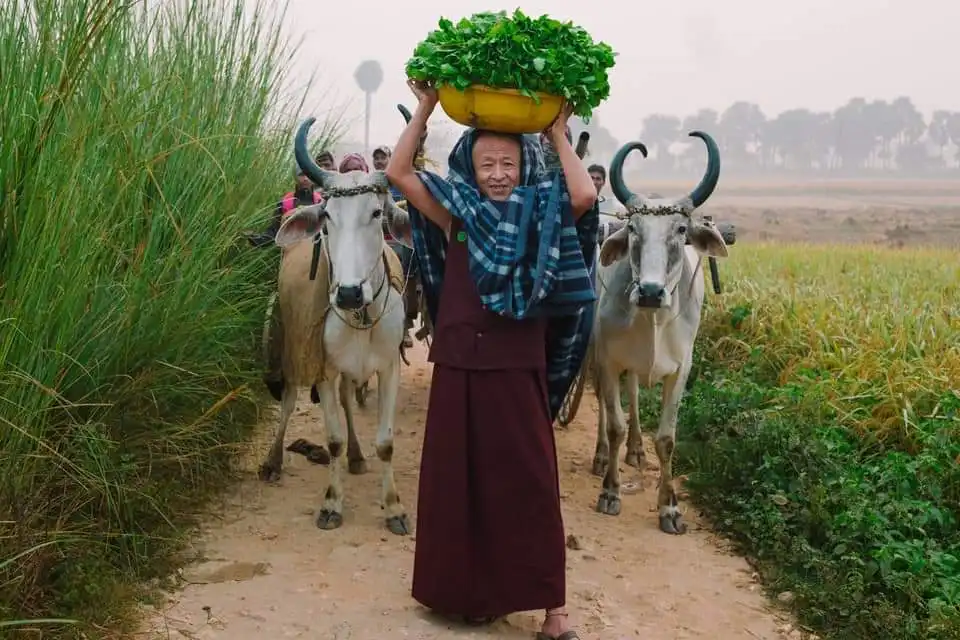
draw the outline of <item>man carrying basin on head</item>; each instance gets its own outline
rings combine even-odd
[[[576,640],[565,610],[565,540],[561,514],[553,420],[582,361],[592,324],[595,295],[587,269],[596,256],[596,190],[564,132],[570,113],[566,108],[545,134],[558,154],[562,170],[545,171],[542,149],[535,136],[518,136],[468,129],[450,152],[448,178],[413,169],[417,144],[438,101],[435,89],[410,81],[419,106],[398,141],[386,173],[408,201],[409,219],[391,221],[394,232],[411,237],[435,334],[429,357],[434,365],[421,462],[413,598],[440,613],[461,616],[481,624],[517,611],[545,609],[540,640]],[[524,254],[517,257],[518,235],[526,238]]]

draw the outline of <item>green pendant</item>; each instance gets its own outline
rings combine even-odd
[[[459,231],[456,236],[456,240],[461,243],[466,241],[466,235],[465,231]]]

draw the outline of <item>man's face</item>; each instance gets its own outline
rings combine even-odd
[[[297,175],[296,179],[298,188],[304,190],[310,189],[313,183],[309,177],[305,174],[301,174],[303,173]]]
[[[385,170],[387,166],[389,158],[382,150],[378,150],[374,152],[372,157],[373,161],[373,165],[375,170]]]
[[[592,179],[597,192],[599,194],[605,185],[606,180],[604,176],[598,172],[589,172]]]
[[[506,201],[519,183],[521,162],[521,148],[518,141],[509,137],[493,134],[484,134],[475,142],[472,152],[476,180],[482,194],[491,200]]]
[[[333,159],[330,155],[325,155],[320,157],[317,163],[320,168],[327,171],[335,171]]]

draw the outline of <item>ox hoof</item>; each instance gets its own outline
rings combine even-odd
[[[646,457],[635,452],[631,452],[626,455],[625,460],[625,464],[640,470],[644,470],[647,466],[647,462]]]
[[[621,501],[619,497],[605,494],[601,494],[597,503],[596,510],[600,513],[613,516],[619,515],[621,511]]]
[[[266,482],[273,483],[280,480],[282,473],[280,466],[266,462],[261,464],[258,471],[258,476],[261,481]]]
[[[664,514],[659,516],[659,528],[664,532],[673,535],[681,535],[687,533],[687,525],[682,521],[682,517],[680,513],[677,512],[669,514]]]
[[[409,519],[406,514],[396,515],[386,518],[386,525],[388,530],[395,535],[404,536],[411,534],[411,529]]]
[[[343,515],[337,512],[325,509],[321,509],[316,518],[316,526],[321,529],[330,530],[339,528],[343,523]]]
[[[353,475],[361,475],[367,473],[367,464],[365,459],[361,458],[356,460],[348,460],[348,472]]]
[[[592,471],[593,475],[597,476],[602,477],[606,474],[607,464],[607,459],[602,457],[596,456],[593,461]]]

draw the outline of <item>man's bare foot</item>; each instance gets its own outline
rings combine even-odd
[[[570,625],[568,619],[568,615],[564,608],[559,608],[546,611],[546,615],[538,638],[541,640],[545,639],[558,640],[578,640],[578,637]]]

